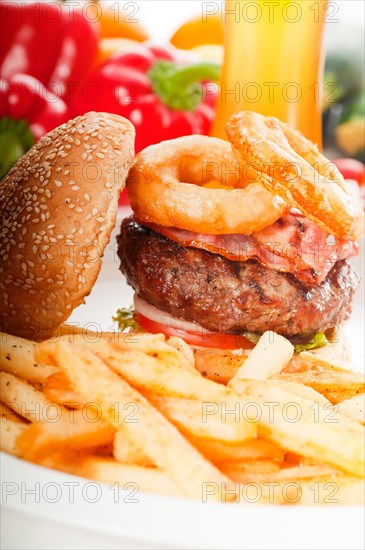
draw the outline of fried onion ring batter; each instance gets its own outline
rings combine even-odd
[[[288,207],[283,199],[265,187],[259,180],[249,182],[243,173],[244,166],[240,157],[233,152],[231,144],[221,139],[198,135],[192,135],[179,138],[148,147],[137,155],[136,162],[130,172],[127,183],[128,192],[132,208],[137,218],[141,221],[156,223],[166,227],[174,227],[207,234],[228,234],[233,233],[250,234],[255,231],[259,231],[272,224],[286,213]],[[215,189],[204,187],[211,180],[217,180],[227,187]]]
[[[330,233],[344,240],[356,240],[364,234],[364,214],[362,210],[350,196],[343,178],[333,164],[320,154],[316,146],[308,140],[298,131],[292,129],[274,117],[268,117],[249,111],[243,111],[231,117],[226,127],[227,137],[241,157],[256,173],[257,177],[270,191],[279,195],[290,205],[299,209],[305,216]]]

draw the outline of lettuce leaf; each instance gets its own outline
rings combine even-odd
[[[313,337],[311,340],[306,343],[299,344],[295,345],[295,353],[299,353],[302,351],[312,350],[315,349],[320,348],[324,346],[329,343],[328,339],[327,339],[325,334],[322,332],[317,332]]]
[[[254,344],[257,344],[262,335],[263,334],[258,333],[245,331],[242,334],[247,340]]]
[[[117,310],[116,315],[112,317],[113,321],[118,323],[119,329],[121,332],[126,331],[131,328],[134,330],[141,330],[138,324],[135,320],[134,315],[135,311],[132,305],[128,308],[121,308]]]

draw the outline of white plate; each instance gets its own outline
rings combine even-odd
[[[71,548],[76,549],[177,548],[284,549],[362,549],[365,544],[364,536],[365,528],[362,507],[287,507],[221,504],[201,503],[146,494],[131,494],[133,488],[116,493],[115,488],[32,465],[2,453],[1,458],[2,497],[2,548],[13,549]],[[119,262],[116,253],[115,236],[118,226],[106,252],[102,273],[85,305],[77,309],[69,320],[80,325],[106,330],[113,327],[112,316],[118,307],[131,305],[133,293],[118,271]],[[354,362],[359,368],[363,363],[363,343],[364,325],[362,288],[356,295],[353,315],[346,329],[353,349]],[[359,271],[363,269],[362,255],[354,261]],[[126,209],[121,214],[128,214]]]

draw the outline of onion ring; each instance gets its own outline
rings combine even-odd
[[[288,209],[284,200],[267,189],[258,181],[248,183],[242,176],[242,163],[239,156],[234,153],[230,143],[220,139],[201,135],[193,135],[179,138],[148,147],[137,155],[135,164],[130,171],[127,182],[128,193],[132,208],[137,218],[142,222],[156,223],[166,227],[173,227],[206,234],[226,234],[235,233],[248,234],[263,229],[284,215]],[[202,186],[214,178],[232,189],[213,189]]]
[[[352,198],[346,188],[346,183],[333,164],[320,154],[316,146],[308,140],[298,131],[292,129],[274,117],[268,117],[249,111],[244,111],[233,115],[226,126],[227,135],[233,146],[245,162],[249,163],[267,189],[279,195],[290,205],[299,209],[305,216],[330,233],[344,240],[356,240],[364,234],[364,213]]]

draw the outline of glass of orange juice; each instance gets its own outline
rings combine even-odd
[[[225,11],[221,16],[225,26],[225,53],[215,122],[212,129],[212,135],[225,138],[224,126],[232,114],[241,110],[252,110],[263,114],[275,116],[301,132],[321,147],[322,74],[323,70],[322,41],[324,24],[329,3],[324,0],[263,0],[259,1],[239,0],[226,0]]]

